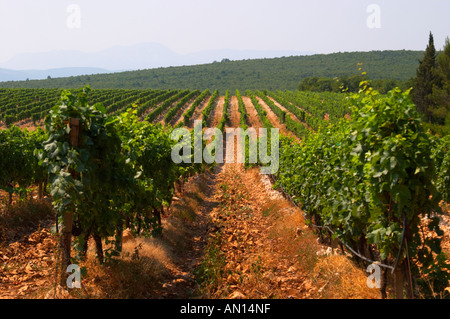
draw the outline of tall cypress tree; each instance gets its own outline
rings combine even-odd
[[[432,96],[433,86],[437,84],[436,69],[437,64],[436,59],[436,50],[434,44],[434,39],[432,33],[430,32],[428,45],[425,52],[424,58],[419,62],[419,66],[416,73],[416,77],[414,81],[414,88],[412,93],[412,97],[417,107],[417,110],[427,116],[428,120],[431,121],[431,113],[434,103]]]
[[[436,105],[436,109],[433,110],[433,121],[439,124],[445,124],[450,127],[450,40],[447,36],[445,43],[444,49],[437,57],[437,63],[436,76],[438,77],[437,82],[433,89],[433,99]]]

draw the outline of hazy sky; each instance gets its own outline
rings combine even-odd
[[[429,32],[433,32],[437,49],[442,49],[446,35],[450,37],[450,0],[394,0],[384,1],[370,0],[317,0],[313,1],[293,0],[136,0],[0,0],[0,37],[1,41],[0,62],[4,62],[17,54],[25,52],[42,52],[54,50],[76,50],[92,52],[118,45],[128,45],[146,42],[158,42],[179,53],[188,53],[208,49],[293,50],[307,52],[328,53],[342,51],[361,51],[395,49],[425,50]],[[380,10],[378,16],[376,11],[366,12],[370,4],[376,4]]]

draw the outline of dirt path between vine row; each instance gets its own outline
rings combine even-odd
[[[146,116],[152,112],[157,108],[163,104],[165,102],[160,102],[158,103],[154,106],[153,107],[149,107],[141,114],[140,119],[141,120],[145,120]]]
[[[34,131],[39,127],[42,129],[44,129],[44,119],[42,119],[38,121],[35,123],[32,122],[31,118],[29,118],[13,124],[15,125],[22,129],[26,129],[29,131]],[[1,125],[0,128],[1,129],[2,129]],[[3,128],[6,129],[6,127]]]
[[[291,118],[293,120],[304,125],[304,127],[308,129],[308,130],[312,130],[306,123],[301,121],[296,115],[291,112],[285,107],[272,97],[269,96],[268,98],[272,100],[276,106],[277,106],[282,110],[288,114]],[[308,114],[310,115],[309,112]]]
[[[293,102],[288,102],[290,105],[303,111],[308,115],[310,116],[314,116],[309,112],[307,111],[303,108],[292,103]],[[274,98],[270,96],[269,97],[270,99],[275,102],[278,103],[275,98]]]
[[[267,117],[274,127],[279,129],[281,134],[291,137],[295,140],[300,143],[301,141],[298,137],[286,128],[286,125],[280,123],[280,121],[276,114],[272,111],[268,105],[259,97],[257,97],[258,101],[261,106],[267,113]]]
[[[229,114],[231,114],[231,127],[236,128],[238,128],[240,125],[240,118],[241,116],[239,111],[238,100],[236,96],[232,96],[230,100]]]
[[[171,269],[171,276],[159,289],[154,290],[156,298],[229,298],[233,299],[286,298],[311,298],[317,291],[312,282],[302,270],[298,256],[286,254],[285,243],[274,235],[280,229],[274,230],[273,219],[263,214],[271,214],[275,208],[281,209],[275,213],[295,216],[295,209],[288,204],[280,194],[270,188],[270,182],[266,176],[262,176],[257,169],[245,171],[242,164],[226,163],[215,168],[214,174],[208,174],[197,181],[207,186],[206,194],[210,200],[200,204],[195,221],[190,229],[193,238],[177,260],[181,263]],[[193,273],[202,266],[204,260],[209,261],[206,267],[211,267],[210,271],[224,274],[214,279],[214,287],[207,286],[199,291]],[[305,229],[299,218],[296,224],[291,224],[292,228],[286,231],[289,237],[295,236],[298,227]],[[217,250],[221,261],[214,265],[215,256],[210,253]],[[236,124],[237,116],[233,116],[232,126]],[[232,107],[232,114],[236,114],[237,109]]]
[[[242,96],[242,98],[246,111],[248,115],[248,126],[257,130],[257,135],[259,134],[258,129],[258,128],[262,127],[262,124],[259,118],[256,110],[252,103],[250,98],[246,96]]]
[[[194,102],[196,100],[197,96],[195,96],[189,100],[177,113],[172,119],[169,124],[173,126],[175,126],[177,125],[184,120],[184,116],[185,112],[189,109]]]
[[[269,96],[268,98],[279,108],[283,111],[290,115],[293,120],[297,122],[301,122],[296,116],[285,107],[279,103],[273,98]]]
[[[169,112],[169,110],[175,106],[180,102],[183,97],[180,98],[174,102],[168,107],[160,114],[159,114],[153,122],[154,123],[162,123],[160,124],[165,125],[165,123],[164,119],[165,115]]]
[[[209,127],[214,128],[218,126],[223,115],[223,110],[224,106],[225,98],[224,96],[220,96],[217,100],[212,111],[210,115],[210,123]]]
[[[260,299],[270,298],[293,299],[320,298],[329,294],[339,294],[339,298],[378,298],[378,292],[367,289],[365,272],[354,267],[345,255],[334,255],[324,258],[327,264],[318,263],[318,254],[323,253],[324,247],[318,244],[315,236],[305,224],[300,210],[284,198],[281,193],[273,189],[269,177],[260,173],[258,169],[245,170],[243,164],[236,163],[237,145],[235,140],[234,163],[226,162],[215,167],[212,173],[203,174],[187,186],[186,197],[192,197],[193,189],[199,189],[200,185],[204,186],[203,194],[208,200],[198,202],[195,221],[189,227],[186,246],[177,259],[179,264],[170,271],[171,275],[155,292],[154,297],[161,298],[195,298]],[[346,285],[353,286],[345,292],[330,283],[329,275],[347,279]],[[239,112],[236,104],[231,101],[231,127],[239,127]],[[203,285],[198,285],[198,278],[203,278]],[[229,147],[233,143],[232,139],[228,139]],[[182,196],[180,201],[190,201]],[[225,148],[225,158],[229,148]]]
[[[191,122],[189,126],[189,128],[193,128],[194,126],[195,121],[200,120],[201,122],[202,118],[202,113],[208,104],[211,99],[211,96],[210,96],[202,102],[195,110],[191,118]]]

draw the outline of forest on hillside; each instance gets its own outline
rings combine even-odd
[[[360,74],[358,65],[362,64],[369,77],[374,80],[379,79],[385,80],[406,81],[414,77],[419,63],[419,59],[423,57],[424,51],[412,51],[402,50],[397,51],[348,52],[307,56],[296,56],[268,59],[262,59],[231,61],[225,57],[222,61],[209,64],[130,71],[110,74],[87,75],[63,78],[49,78],[45,80],[37,80],[0,82],[0,87],[9,88],[80,88],[88,84],[95,89],[178,89],[219,90],[223,93],[226,89],[235,90],[257,89],[278,90],[296,90],[300,81],[308,77],[318,77],[333,78],[339,76],[351,76]]]

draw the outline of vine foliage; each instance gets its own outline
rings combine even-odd
[[[76,95],[69,91],[63,91],[59,105],[51,110],[45,121],[45,127],[49,135],[38,155],[41,165],[46,168],[49,174],[53,204],[61,225],[62,265],[72,263],[74,258],[86,256],[88,238],[92,235],[96,243],[98,260],[103,262],[120,253],[123,228],[129,228],[136,234],[147,236],[155,236],[161,232],[161,216],[164,212],[164,207],[170,206],[176,182],[203,169],[202,164],[192,164],[176,165],[171,158],[171,151],[176,142],[169,137],[173,128],[138,120],[137,107],[131,108],[117,116],[106,115],[106,109],[100,104],[88,105],[89,87],[85,87]],[[80,122],[78,129],[72,125],[74,119]],[[78,255],[71,256],[72,243]],[[75,144],[72,140],[74,131],[78,131]],[[103,242],[109,247],[103,251]]]
[[[443,233],[439,227],[439,219],[441,195],[434,184],[435,164],[431,157],[433,144],[431,138],[423,129],[420,118],[410,97],[409,91],[393,90],[383,96],[371,88],[367,82],[361,82],[361,92],[351,97],[352,111],[351,120],[342,119],[338,124],[332,124],[309,136],[301,146],[283,138],[280,154],[280,170],[278,182],[295,201],[302,204],[303,209],[315,224],[327,226],[335,231],[335,235],[363,255],[400,269],[403,273],[407,285],[413,282],[411,276],[427,280],[437,290],[446,288],[449,279],[448,266],[444,261],[440,244]],[[423,219],[428,221],[425,227],[436,236],[423,236]]]

